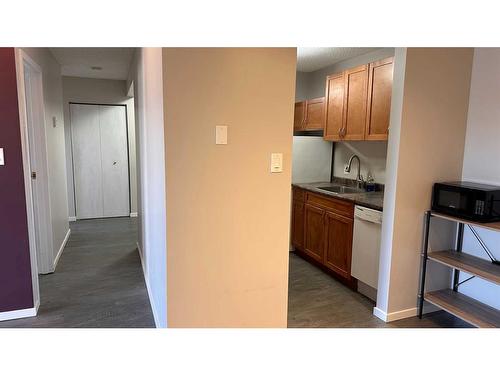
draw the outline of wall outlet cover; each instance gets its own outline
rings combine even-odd
[[[216,126],[216,144],[219,145],[225,145],[228,143],[227,140],[227,126],[223,125],[218,125],[220,126]]]

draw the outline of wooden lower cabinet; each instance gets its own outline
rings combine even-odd
[[[327,212],[325,216],[325,249],[324,264],[333,271],[345,278],[351,278],[351,273],[352,238],[353,230],[353,219],[345,217],[329,212]]]
[[[305,226],[304,235],[305,239],[304,250],[311,257],[318,261],[322,261],[324,257],[324,220],[325,212],[323,209],[307,204],[305,206]]]
[[[292,213],[292,245],[298,252],[302,253],[332,271],[335,275],[348,282],[352,282],[351,271],[352,241],[353,231],[353,204],[345,201],[304,191],[294,187],[294,197],[301,197],[298,199],[294,198]]]
[[[303,248],[304,244],[304,203],[299,200],[293,200],[292,217],[292,245],[296,248]]]

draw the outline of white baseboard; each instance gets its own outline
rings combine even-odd
[[[163,327],[159,320],[157,310],[155,306],[154,300],[152,296],[152,292],[151,291],[150,286],[146,272],[145,264],[143,258],[142,252],[140,248],[139,243],[137,243],[137,249],[139,253],[140,256],[141,264],[143,270],[143,274],[148,294],[148,296],[153,314],[155,325],[158,329]]]
[[[68,240],[71,232],[71,228],[70,230],[69,228],[64,239],[62,243],[54,260],[53,266],[54,272],[61,256]]]
[[[77,221],[77,220],[76,216],[70,216],[69,218],[69,222],[73,222]]]
[[[0,312],[0,321],[11,320],[25,318],[29,317],[33,317],[37,315],[38,306],[32,308],[17,310],[4,312]]]
[[[136,212],[131,212],[130,215],[130,217],[138,217],[138,213]]]
[[[374,307],[373,314],[374,315],[380,319],[385,322],[390,322],[406,318],[413,317],[417,315],[417,309],[416,307],[408,309],[398,311],[390,313],[387,313],[383,311],[377,307]]]

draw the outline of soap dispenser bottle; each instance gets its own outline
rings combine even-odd
[[[371,173],[372,172],[368,172],[366,184],[366,191],[369,192],[375,191],[376,185],[373,177]]]

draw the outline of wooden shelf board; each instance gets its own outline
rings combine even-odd
[[[452,216],[440,213],[433,211],[431,211],[431,215],[434,217],[440,218],[460,223],[467,224],[474,226],[483,228],[496,231],[500,231],[500,222],[482,223],[459,218]]]
[[[468,273],[479,277],[488,281],[490,281],[500,285],[500,265],[493,264],[489,261],[461,252],[457,252],[453,250],[449,250],[445,251],[428,252],[428,258],[445,265]]]
[[[447,289],[427,293],[424,295],[424,299],[429,302],[452,314],[477,327],[484,328],[495,328],[500,327],[500,311],[493,308],[463,294]]]

